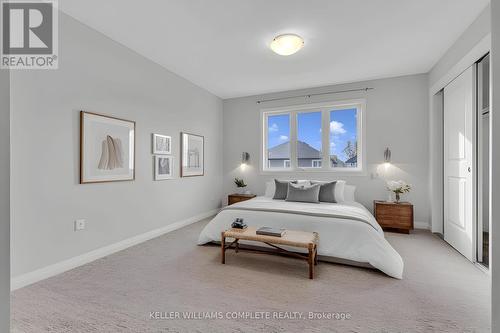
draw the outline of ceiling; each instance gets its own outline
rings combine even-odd
[[[168,69],[222,98],[229,98],[363,80],[428,72],[437,61],[488,4],[489,0],[259,0],[152,0],[142,1],[120,0],[61,0],[58,5],[66,13]],[[274,54],[268,46],[273,37],[282,33],[297,33],[305,39],[305,47],[296,54],[286,57]]]

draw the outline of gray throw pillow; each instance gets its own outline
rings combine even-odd
[[[335,195],[335,188],[337,181],[332,181],[334,182],[323,183],[315,182],[311,182],[311,184],[316,184],[320,185],[319,200],[321,202],[337,203],[337,201]]]
[[[316,184],[308,187],[304,186],[297,186],[289,184],[288,188],[288,192],[285,200],[288,201],[300,202],[315,203],[319,203],[319,198],[320,184]]]
[[[282,200],[286,199],[288,191],[288,184],[291,183],[297,183],[297,181],[280,181],[276,179],[275,180],[275,193],[273,199]]]

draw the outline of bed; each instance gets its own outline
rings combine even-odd
[[[367,264],[394,278],[401,279],[403,274],[403,261],[401,257],[387,241],[381,228],[371,213],[362,205],[354,201],[345,201],[341,203],[307,203],[276,200],[266,196],[260,196],[253,199],[231,205],[223,208],[213,220],[207,224],[200,234],[198,241],[199,245],[220,241],[221,232],[229,228],[232,222],[237,218],[243,218],[247,225],[257,227],[264,226],[307,231],[317,231],[320,236],[318,254],[322,260],[330,258],[332,262],[338,259],[359,264],[363,266]]]

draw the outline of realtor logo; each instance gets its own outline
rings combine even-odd
[[[1,68],[20,69],[57,69],[58,65],[57,48],[58,35],[57,34],[57,18],[58,14],[57,7],[55,0],[45,1],[42,2],[26,1],[1,0],[2,34]]]

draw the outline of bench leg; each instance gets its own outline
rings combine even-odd
[[[222,264],[225,264],[225,239],[224,232],[222,232],[221,237],[221,260]]]
[[[312,279],[314,278],[314,253],[313,244],[309,244],[308,250],[309,254],[308,256],[309,272],[309,278]]]
[[[314,265],[317,265],[318,263],[318,257],[317,250],[317,246],[315,246],[314,253]]]

